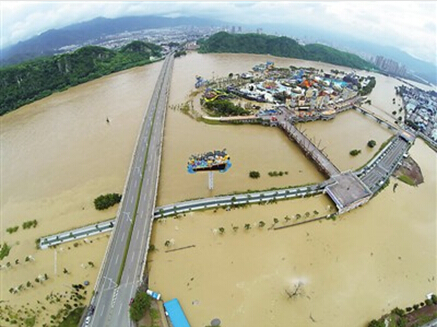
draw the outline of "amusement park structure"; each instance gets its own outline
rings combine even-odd
[[[199,172],[209,172],[208,184],[209,190],[212,190],[214,185],[213,176],[214,171],[218,171],[222,173],[226,172],[232,165],[230,161],[230,158],[225,149],[221,151],[216,150],[212,152],[208,152],[200,154],[191,155],[188,162],[187,167],[187,171],[192,174]]]

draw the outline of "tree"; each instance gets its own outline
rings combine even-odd
[[[255,179],[259,178],[260,177],[260,173],[257,171],[250,171],[249,173],[249,177]]]
[[[232,227],[234,232],[237,232],[239,228],[238,226],[234,226]]]
[[[101,195],[94,200],[94,204],[96,209],[99,210],[103,210],[108,208],[120,202],[122,197],[120,194],[116,193],[107,193],[109,194]]]
[[[373,320],[369,323],[368,327],[385,327],[385,323],[381,321],[378,321],[374,319],[375,320]]]
[[[372,148],[376,145],[376,141],[372,140],[369,140],[367,144],[368,147]]]
[[[260,228],[264,227],[265,226],[265,222],[263,221],[259,221],[259,224],[258,224]]]
[[[356,156],[361,153],[361,150],[355,149],[354,149],[349,152],[351,156]]]
[[[290,291],[286,289],[285,290],[286,293],[289,299],[297,297],[303,295],[303,283],[300,282],[294,285],[294,290]]]
[[[223,227],[219,227],[218,229],[220,234],[223,234],[225,232],[225,228]]]
[[[277,218],[273,218],[274,225],[275,223],[276,225],[279,221],[279,219]]]
[[[133,321],[137,322],[142,319],[145,313],[150,307],[151,300],[150,296],[147,295],[146,292],[140,291],[138,292],[137,292],[133,301],[130,306],[129,312],[130,316]]]
[[[251,224],[247,223],[244,225],[244,227],[247,231],[248,230],[251,228]]]
[[[168,240],[166,240],[164,244],[167,248],[168,247],[171,245],[171,242]]]
[[[291,220],[291,219],[288,215],[284,217],[285,221],[287,222]]]
[[[92,267],[94,267],[95,266],[93,262],[91,261],[89,261],[88,264],[89,265]]]

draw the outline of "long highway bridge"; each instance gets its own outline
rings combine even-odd
[[[141,282],[145,265],[145,259],[151,232],[151,226],[153,221],[159,173],[164,123],[174,58],[173,54],[169,54],[165,59],[147,110],[144,117],[132,159],[121,202],[113,230],[95,288],[95,293],[91,300],[91,306],[95,307],[93,315],[89,314],[85,325],[99,327],[127,327],[133,325],[129,316],[129,307],[130,299],[135,296],[136,291]]]

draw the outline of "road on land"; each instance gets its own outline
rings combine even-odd
[[[150,235],[155,203],[162,142],[162,134],[169,90],[174,57],[170,53],[165,59],[146,113],[143,122],[133,157],[117,219],[99,275],[95,289],[95,294],[91,300],[91,305],[96,306],[89,326],[102,327],[125,327],[133,325],[129,317],[129,303],[131,298],[135,296],[136,289],[140,284]]]

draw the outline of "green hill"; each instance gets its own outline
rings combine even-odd
[[[324,62],[363,70],[376,69],[373,65],[356,55],[334,49],[330,47],[318,44],[311,44],[302,46],[292,39],[287,37],[278,37],[269,35],[249,33],[247,34],[231,34],[224,32],[218,32],[200,43],[199,53],[243,53],[266,54],[281,57],[288,57],[292,58]]]
[[[0,116],[24,105],[47,96],[54,92],[64,90],[71,86],[86,82],[108,74],[151,62],[150,57],[161,57],[161,47],[156,45],[139,41],[135,41],[118,50],[110,50],[102,47],[88,46],[81,48],[72,53],[37,59],[0,69]]]

